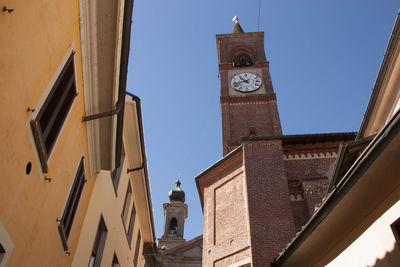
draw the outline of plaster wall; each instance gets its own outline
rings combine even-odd
[[[84,113],[78,1],[61,1],[40,0],[36,1],[9,1],[6,6],[15,10],[11,13],[0,12],[0,29],[2,33],[0,40],[0,108],[0,139],[3,143],[0,147],[0,154],[3,155],[0,165],[2,171],[0,193],[0,220],[14,245],[6,266],[67,266],[71,265],[83,219],[94,183],[89,171],[86,132],[86,125],[80,121]],[[51,153],[48,163],[49,170],[47,174],[42,173],[36,149],[28,122],[36,116],[40,108],[63,66],[63,62],[72,50],[75,51],[75,69],[77,96],[74,101]],[[79,162],[83,155],[87,182],[84,186],[68,242],[70,256],[65,254],[57,231],[57,221],[62,215]],[[28,107],[36,111],[27,113]],[[31,171],[26,171],[30,161]],[[44,180],[45,175],[51,182]]]
[[[397,266],[400,261],[400,244],[396,240],[391,229],[390,225],[400,217],[400,201],[398,201],[372,224],[365,232],[361,235],[337,257],[327,265],[328,267],[341,266]]]
[[[119,184],[117,190],[114,190],[114,186],[112,182],[111,176],[109,171],[100,171],[97,177],[88,209],[81,232],[77,250],[72,266],[86,266],[89,262],[96,234],[98,224],[101,216],[103,216],[108,232],[102,259],[103,266],[111,266],[114,253],[115,253],[121,266],[135,266],[133,263],[137,237],[141,227],[139,218],[140,214],[136,214],[134,227],[131,241],[129,244],[126,232],[127,226],[125,226],[121,215],[123,208],[129,180],[129,175],[122,171]],[[139,252],[139,257],[142,253],[143,244],[143,237],[142,239]],[[127,170],[127,161],[124,161],[122,170]],[[133,190],[131,199],[135,200],[136,197]],[[138,258],[138,266],[140,266],[142,257]],[[135,201],[135,207],[141,203]],[[132,187],[136,185],[131,182]]]

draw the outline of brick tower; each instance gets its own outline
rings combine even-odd
[[[238,146],[242,137],[247,136],[267,136],[282,135],[282,132],[276,102],[276,98],[273,89],[269,69],[269,63],[266,59],[264,48],[264,32],[244,33],[236,18],[234,29],[232,34],[217,35],[217,44],[219,68],[221,87],[221,98],[220,98],[222,113],[223,145],[223,155],[225,155]]]
[[[232,34],[216,35],[221,86],[221,97],[223,144],[223,158],[197,176],[196,181],[203,209],[203,266],[269,266],[312,215],[316,204],[320,202],[325,193],[331,178],[330,170],[335,161],[340,144],[354,140],[354,133],[346,133],[283,135],[270,75],[269,66],[264,50],[264,36],[263,32],[245,33],[236,19]]]
[[[268,65],[264,51],[264,36],[263,32],[245,33],[236,19],[232,34],[216,35],[221,82],[221,98],[224,158],[206,170],[196,178],[204,210],[203,257],[203,266],[260,266],[268,266],[280,250],[295,233],[295,227],[283,157],[282,142],[279,138],[282,132]],[[242,138],[249,137],[249,141]]]

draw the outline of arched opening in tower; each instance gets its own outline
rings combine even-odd
[[[253,62],[249,54],[242,52],[237,54],[236,54],[233,59],[233,66],[236,67],[243,67],[252,66],[253,64]]]
[[[169,226],[169,234],[172,235],[177,235],[178,229],[177,220],[175,217],[171,219]]]

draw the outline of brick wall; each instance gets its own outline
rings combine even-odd
[[[274,94],[268,96],[238,97],[231,97],[228,99],[221,99],[222,105],[223,140],[223,145],[224,155],[240,145],[241,138],[245,136],[266,136],[281,135],[282,133]]]
[[[297,193],[291,192],[291,199],[296,225],[296,231],[300,230],[302,226],[306,223],[313,214],[316,206],[321,202],[326,193],[334,163],[337,156],[337,152],[340,142],[329,142],[325,143],[316,143],[304,144],[300,143],[295,145],[284,147],[284,162],[289,184],[297,182],[301,191],[291,190]]]
[[[249,249],[250,243],[250,239],[248,223],[247,196],[245,189],[244,169],[242,165],[242,152],[240,151],[230,158],[202,177],[199,181],[199,186],[203,192],[203,208],[204,218],[203,241],[203,266],[224,266],[225,262],[231,263],[243,260],[244,255],[251,254],[243,252]]]
[[[286,169],[283,161],[282,140],[259,140],[257,141],[247,141],[243,142],[243,149],[248,197],[248,204],[251,239],[252,258],[253,266],[268,266],[278,254],[295,235],[295,227],[293,211],[290,201],[288,184],[286,174]]]

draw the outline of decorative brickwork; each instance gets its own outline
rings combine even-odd
[[[250,248],[245,248],[244,250],[240,251],[221,259],[215,262],[214,267],[222,267],[234,265],[236,263],[244,263],[244,264],[248,263],[250,258],[251,258],[251,252]],[[243,265],[238,265],[241,266]]]
[[[220,244],[224,242],[233,240],[237,234],[239,234],[247,230],[246,225],[236,223],[239,221],[246,221],[246,208],[245,201],[243,173],[240,173],[214,189],[214,230],[214,244]]]
[[[247,205],[247,195],[245,190],[246,186],[244,176],[242,151],[238,150],[233,155],[231,154],[224,162],[214,165],[212,169],[207,171],[202,175],[201,180],[197,180],[201,192],[203,192],[203,207],[204,219],[203,242],[203,266],[213,266],[216,262],[220,261],[228,256],[234,259],[236,254],[240,253],[250,246],[250,241]]]

